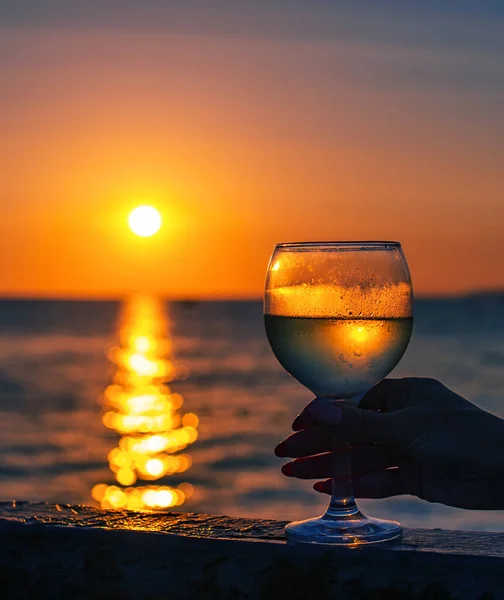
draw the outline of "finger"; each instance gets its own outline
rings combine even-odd
[[[384,379],[368,391],[362,398],[358,405],[359,408],[366,410],[377,410],[383,412],[387,412],[387,399],[390,393],[391,388],[395,388],[397,380],[389,379]]]
[[[332,479],[328,479],[321,481],[317,482],[313,485],[313,489],[318,492],[330,495],[332,494]]]
[[[292,424],[292,429],[295,431],[299,431],[307,428],[317,424],[315,419],[309,410],[310,403],[305,406],[301,412],[297,415]]]
[[[317,425],[292,434],[275,447],[275,456],[297,458],[319,454],[326,452],[331,452],[343,446],[348,446],[340,439],[338,439],[332,427],[324,425]]]
[[[392,395],[396,395],[397,388],[401,387],[402,379],[385,379],[369,390],[363,397],[358,405],[359,408],[367,410],[378,410],[383,412],[387,412],[387,398]],[[326,403],[330,406],[338,406],[340,405],[316,398],[306,405],[293,421],[292,428],[295,432],[319,424],[330,424],[331,419],[330,415],[323,415],[319,421],[316,416],[318,408],[320,403]],[[310,410],[313,406],[314,410]]]
[[[321,481],[317,482],[313,485],[313,489],[318,492],[330,495],[332,494],[332,479],[328,479]]]
[[[367,473],[371,473],[384,470],[390,467],[397,466],[397,462],[388,450],[381,446],[364,446],[351,448],[350,453],[351,467],[352,477]],[[282,466],[282,473],[289,477],[295,477],[301,479],[318,479],[332,476],[333,471],[334,459],[333,452],[297,459]]]
[[[392,444],[404,442],[408,435],[408,417],[410,413],[405,410],[398,410],[390,413],[373,410],[364,410],[344,402],[334,403],[323,401],[315,401],[310,404],[310,411],[318,422],[332,425],[335,437],[355,443],[379,443]]]
[[[293,421],[292,428],[296,432],[318,424],[337,424],[341,421],[340,403],[345,401],[330,401],[316,398],[306,405]],[[373,409],[372,402],[369,403],[369,409]],[[362,399],[358,406],[362,409]]]
[[[346,443],[359,444],[383,443],[391,445],[398,445],[407,441],[412,429],[404,411],[399,411],[392,413],[382,413],[375,411],[367,411],[354,407],[342,404],[336,407],[327,402],[315,401],[310,408],[311,413],[315,412],[315,404],[317,408],[317,420],[335,423],[331,425],[316,425],[294,433],[280,443],[275,449],[275,454],[280,457],[286,457],[299,458],[333,451]]]
[[[428,378],[419,378],[410,377],[406,378],[396,378],[384,379],[368,391],[363,397],[357,406],[361,409],[388,412],[400,410],[408,406],[411,393],[415,387],[425,389],[429,387],[434,387],[443,388],[442,384],[436,380]],[[311,409],[313,407],[317,407],[320,402],[326,403],[326,400],[316,399],[306,405],[293,422],[293,430],[298,431],[314,425],[318,423],[327,423],[326,420],[319,421]]]
[[[332,401],[316,398],[305,406],[295,419],[292,425],[293,431],[299,431],[318,424],[337,424],[341,420],[340,401]],[[319,416],[319,408],[325,411],[323,415]]]
[[[438,380],[427,378],[406,377],[408,378],[392,378],[383,380],[372,388],[364,395],[359,404],[359,408],[370,410],[376,410],[384,412],[390,412],[400,410],[418,402],[418,400],[425,401],[425,397],[430,397],[435,391],[439,390],[446,389]]]
[[[353,481],[354,497],[359,498],[380,499],[409,493],[402,479],[399,469],[392,469],[377,473],[368,474],[356,477]],[[327,494],[332,494],[332,478],[315,483],[313,487],[316,491]]]

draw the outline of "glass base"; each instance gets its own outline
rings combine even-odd
[[[331,517],[327,513],[321,517],[292,522],[285,527],[286,538],[291,541],[316,544],[337,545],[356,545],[383,542],[393,540],[401,536],[402,528],[398,522],[378,519],[368,517],[358,511],[351,515],[340,517]]]

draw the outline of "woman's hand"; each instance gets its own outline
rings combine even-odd
[[[357,498],[381,498],[405,494],[411,494],[429,501],[467,509],[504,509],[504,420],[480,409],[436,380],[419,378],[385,379],[367,393],[357,407],[340,402],[332,403],[322,400],[314,400],[298,415],[293,424],[294,433],[278,445],[275,451],[277,456],[296,458],[283,466],[282,471],[286,476],[304,479],[321,479],[332,477],[332,453],[350,444],[354,493]],[[317,491],[331,494],[332,479],[326,479],[313,485]]]

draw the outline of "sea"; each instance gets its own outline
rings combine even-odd
[[[70,301],[0,300],[0,499],[88,504],[110,508],[157,508],[284,520],[305,518],[322,514],[328,499],[312,490],[313,482],[288,479],[279,472],[284,461],[273,456],[274,446],[290,432],[293,418],[311,398],[311,394],[282,369],[271,352],[264,331],[261,301],[167,301],[145,296],[136,296],[117,301]],[[416,300],[414,329],[409,348],[391,376],[427,376],[437,378],[484,409],[504,418],[504,294],[490,293],[447,298],[421,298]],[[504,511],[473,511],[457,509],[405,496],[382,500],[360,500],[359,505],[369,515],[399,520],[406,527],[504,531]]]

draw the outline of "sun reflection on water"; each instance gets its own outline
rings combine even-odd
[[[183,482],[177,486],[159,485],[159,481],[172,475],[184,473],[192,466],[191,455],[181,452],[198,438],[198,417],[192,413],[180,414],[179,410],[184,403],[181,394],[172,392],[167,382],[174,381],[178,377],[177,369],[172,360],[172,349],[169,334],[169,325],[160,302],[153,298],[144,296],[130,299],[124,304],[120,328],[120,345],[111,349],[108,354],[110,361],[117,367],[113,383],[106,388],[102,398],[103,410],[102,421],[105,426],[121,435],[118,445],[108,453],[108,463],[117,483],[113,485],[99,483],[92,488],[92,496],[104,508],[151,509],[166,508],[183,504],[193,493],[193,485]]]

